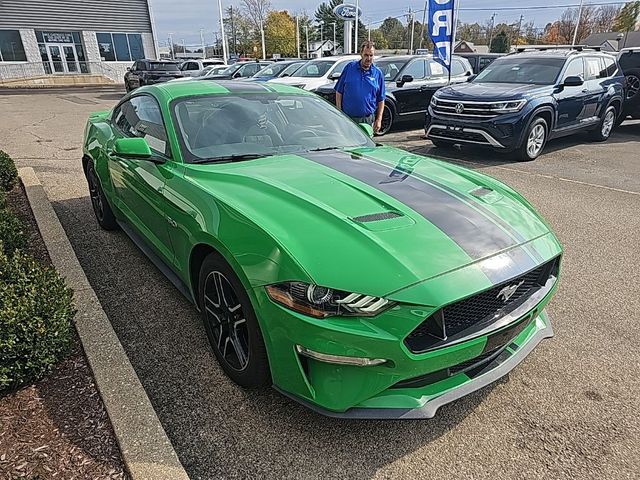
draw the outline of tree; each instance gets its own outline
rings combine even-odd
[[[406,30],[403,24],[396,18],[388,17],[383,22],[379,29],[386,39],[388,43],[388,47],[394,49],[398,49],[402,48],[406,34]]]
[[[273,11],[268,14],[265,23],[265,41],[267,54],[271,54],[277,53],[283,56],[295,56],[297,53],[295,25],[295,20],[291,17],[287,11]]]
[[[619,32],[628,32],[634,30],[638,17],[640,14],[640,1],[634,1],[632,2],[626,3],[617,16],[614,23],[613,30]]]
[[[371,39],[374,43],[376,49],[385,49],[389,48],[387,40],[383,33],[378,29],[371,29]]]
[[[598,8],[594,21],[593,29],[591,33],[601,33],[614,31],[614,26],[615,20],[620,13],[621,9],[620,5],[605,5]]]
[[[331,0],[328,2],[321,3],[317,8],[314,15],[315,20],[317,23],[324,22],[323,26],[325,34],[325,39],[333,39],[333,27],[332,23],[335,22],[336,32],[336,43],[341,44],[343,43],[344,33],[344,22],[336,17],[333,11],[335,7],[343,3],[341,0]],[[318,32],[318,41],[319,39],[319,30]]]
[[[247,14],[236,8],[232,9],[228,8],[226,12],[226,16],[223,20],[225,28],[225,33],[228,40],[229,53],[234,54],[244,54],[253,55],[253,46],[260,42],[259,33],[255,30],[252,22],[247,15]]]
[[[509,39],[506,32],[502,29],[492,40],[490,48],[490,52],[495,53],[508,53],[510,49]]]
[[[242,0],[242,5],[246,14],[250,19],[257,33],[259,34],[261,26],[263,26],[266,20],[267,15],[271,10],[271,5],[270,0]]]

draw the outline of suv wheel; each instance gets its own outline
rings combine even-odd
[[[640,69],[632,69],[627,72],[625,77],[626,83],[626,101],[639,102],[640,100]]]
[[[382,117],[380,132],[379,130],[378,135],[383,135],[387,133],[391,128],[393,123],[394,117],[392,109],[391,109],[386,102],[385,104]]]
[[[524,140],[515,153],[515,159],[522,161],[530,161],[536,159],[541,153],[546,143],[548,130],[547,122],[542,117],[535,117],[528,126]]]
[[[591,139],[594,141],[606,141],[609,137],[613,129],[616,124],[617,116],[617,109],[613,106],[609,106],[606,110],[599,123],[597,128],[591,131]]]

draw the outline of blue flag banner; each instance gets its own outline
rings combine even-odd
[[[448,69],[450,68],[453,47],[452,42],[453,42],[454,0],[429,0],[428,33],[434,44],[434,59],[440,63]]]

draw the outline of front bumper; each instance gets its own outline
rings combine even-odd
[[[263,287],[255,287],[256,311],[267,347],[274,387],[291,397],[328,415],[395,418],[431,417],[438,407],[487,384],[506,373],[522,360],[541,339],[552,335],[550,324],[543,310],[557,288],[557,277],[551,288],[506,323],[496,323],[494,327],[460,339],[454,343],[424,351],[411,351],[405,340],[422,322],[440,307],[429,300],[431,291],[443,305],[488,289],[493,285],[475,263],[407,290],[400,291],[392,297],[400,303],[375,317],[342,317],[315,319],[292,311],[272,301]],[[532,243],[545,260],[553,258],[561,252],[552,236],[547,234]],[[463,365],[475,367],[479,359],[490,363],[471,376],[464,371]],[[422,298],[428,305],[412,303]]]

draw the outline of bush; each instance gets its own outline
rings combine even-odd
[[[18,175],[16,167],[13,161],[10,156],[6,153],[0,149],[0,190],[6,191],[10,191],[17,183]]]
[[[6,194],[4,191],[0,190],[0,210],[6,207]]]
[[[23,250],[26,246],[28,241],[28,237],[23,223],[14,213],[6,209],[0,209],[0,243],[3,245],[0,251],[9,256],[13,254],[15,250]]]
[[[55,364],[65,356],[70,349],[72,338],[72,319],[75,313],[72,301],[73,293],[54,269],[40,264],[30,257],[17,251],[11,258],[0,252],[0,391],[7,388],[15,388],[27,382],[35,381],[51,370]]]

